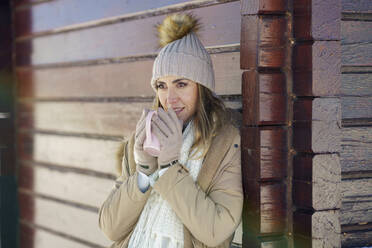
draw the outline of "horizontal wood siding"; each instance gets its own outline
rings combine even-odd
[[[146,12],[156,9],[162,8],[166,9],[168,5],[182,4],[188,1],[184,0],[138,1],[128,1],[116,0],[110,1],[110,4],[106,4],[98,0],[93,1],[89,0],[72,1],[66,0],[56,0],[52,1],[48,1],[42,4],[38,4],[31,7],[20,4],[16,6],[15,16],[16,20],[16,37],[21,38],[27,36],[60,29],[75,25],[80,25],[89,22],[99,22],[106,19],[120,16],[121,17],[126,17],[139,15],[137,12]],[[32,15],[32,22],[26,26],[24,22]],[[83,13],[81,11],[85,9],[91,10]]]
[[[355,247],[368,246],[372,245],[371,233],[372,227],[372,201],[371,197],[372,193],[372,100],[372,2],[367,0],[360,0],[356,1],[348,0],[342,0],[342,22],[341,27],[342,61],[341,76],[342,116],[343,120],[342,137],[341,145],[342,149],[340,154],[342,173],[342,203],[340,219],[342,236],[342,247]]]
[[[85,97],[83,98],[94,97],[152,97],[154,93],[153,89],[146,83],[151,79],[152,69],[154,58],[150,58],[133,60],[127,60],[110,63],[97,61],[88,65],[79,65],[53,68],[25,69],[21,69],[17,70],[17,76],[22,82],[18,90],[18,97],[24,99],[32,97],[39,99],[72,98]],[[216,83],[216,92],[219,94],[241,94],[241,79],[239,63],[240,59],[240,52],[235,52],[219,53],[219,51],[214,51],[211,56],[215,71]]]
[[[17,80],[16,104],[17,112],[17,147],[19,187],[18,194],[20,206],[20,248],[72,247],[83,248],[90,247],[101,248],[112,244],[98,228],[98,210],[112,188],[120,166],[117,155],[123,140],[130,137],[143,108],[151,106],[154,94],[150,84],[152,65],[158,51],[154,25],[162,20],[167,14],[187,10],[201,18],[203,26],[199,36],[211,55],[216,75],[216,90],[227,106],[241,111],[242,105],[241,93],[240,44],[240,1],[186,1],[182,0],[136,1],[114,0],[104,4],[100,1],[80,1],[60,0],[44,1],[20,0],[14,2],[16,64],[15,73]],[[240,247],[242,242],[242,227],[240,226],[234,241],[234,247]]]
[[[164,19],[165,15],[156,15],[140,19],[123,21],[119,21],[109,24],[90,27],[90,26],[77,30],[41,36],[37,36],[30,39],[23,40],[16,42],[16,50],[23,55],[16,57],[17,65],[28,66],[43,65],[61,63],[67,63],[91,60],[111,59],[132,56],[146,56],[156,53],[158,45],[154,25],[160,22]],[[240,17],[235,14],[240,12],[240,3],[234,2],[210,6],[202,8],[195,8],[193,11],[196,15],[201,17],[204,27],[200,34],[201,40],[206,47],[225,46],[240,43]]]

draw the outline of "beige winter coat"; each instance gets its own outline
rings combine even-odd
[[[147,192],[143,193],[139,190],[137,183],[137,175],[133,155],[134,135],[125,145],[121,176],[117,179],[115,187],[101,207],[99,213],[99,226],[109,239],[116,242],[110,247],[120,248],[127,247],[130,237],[145,204],[150,195],[151,190],[156,190],[172,207],[184,226],[184,248],[214,247],[229,248],[235,231],[240,222],[243,204],[243,193],[241,179],[241,163],[240,134],[239,129],[227,122],[219,135],[215,136],[201,168],[196,182],[189,176],[188,169],[180,164],[176,164],[169,168]]]

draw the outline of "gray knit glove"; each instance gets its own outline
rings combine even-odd
[[[160,108],[159,107],[157,116],[154,117],[152,127],[153,132],[158,138],[161,145],[160,153],[158,157],[158,164],[160,170],[162,165],[166,165],[174,161],[179,159],[181,147],[183,142],[182,129],[182,121],[179,120],[176,114],[173,109],[169,108],[167,112]]]
[[[146,137],[146,131],[145,127],[146,123],[146,117],[149,111],[148,109],[144,109],[140,119],[137,124],[136,129],[135,137],[134,150],[134,159],[137,165],[137,170],[142,172],[147,175],[151,174],[157,170],[157,158],[152,156],[146,152],[144,151],[143,146],[144,141]]]

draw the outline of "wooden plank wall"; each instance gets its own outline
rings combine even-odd
[[[372,1],[364,0],[355,1],[351,0],[342,0],[342,14],[341,33],[342,55],[341,93],[342,101],[342,151],[340,155],[341,160],[342,178],[342,204],[340,220],[341,224],[342,240],[342,247],[359,247],[372,245],[372,132]]]
[[[230,107],[241,110],[241,71],[239,66],[240,48],[240,1],[184,1],[180,0],[136,1],[115,0],[111,1],[91,0],[70,1],[66,0],[37,1],[29,0],[14,0],[15,37],[17,90],[17,150],[19,170],[20,238],[21,248],[65,247],[102,247],[111,244],[98,229],[98,208],[111,190],[116,173],[116,153],[122,141],[134,131],[136,122],[143,107],[149,107],[154,95],[149,83],[151,76],[152,64],[157,52],[154,24],[162,20],[169,13],[187,10],[200,17],[204,27],[199,35],[211,54],[216,74],[216,90]],[[241,230],[235,240],[237,247],[241,242]]]

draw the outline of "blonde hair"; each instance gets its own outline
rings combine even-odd
[[[226,108],[222,100],[219,98],[209,89],[200,84],[197,84],[198,88],[198,99],[196,111],[194,115],[194,143],[191,148],[191,150],[195,149],[195,150],[190,158],[197,159],[201,158],[206,155],[209,150],[213,137],[217,135],[223,125],[225,121],[226,113]],[[162,107],[157,93],[153,103],[153,109],[156,110],[160,107]],[[204,151],[199,157],[195,158],[195,154],[202,149]]]

